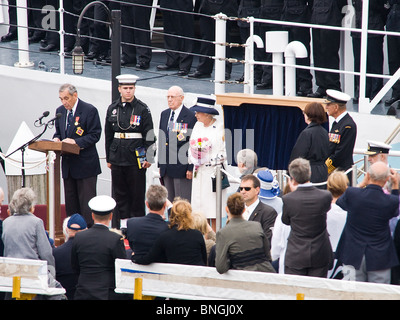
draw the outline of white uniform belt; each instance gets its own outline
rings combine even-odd
[[[140,133],[125,133],[115,132],[114,137],[114,138],[121,139],[140,139],[142,138],[142,134]]]

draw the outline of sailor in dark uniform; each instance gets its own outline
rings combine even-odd
[[[316,27],[312,29],[312,37],[314,61],[315,68],[316,67],[340,70],[340,59],[339,55],[340,43],[340,31],[336,30],[321,29]],[[318,25],[341,26],[342,20],[344,16],[342,12],[342,8],[347,5],[347,0],[314,0],[313,3],[311,18],[311,23]],[[322,71],[315,71],[315,75],[317,88],[316,92],[308,94],[308,97],[319,98],[324,98],[327,89],[341,90],[340,75],[339,73],[335,73]]]
[[[351,98],[350,96],[339,91],[328,89],[330,90],[326,90],[328,102],[326,108],[328,115],[334,118],[335,120],[332,124],[329,134],[329,156],[326,162],[328,169],[328,173],[330,173],[337,169],[345,171],[353,166],[353,153],[357,132],[357,127],[354,121],[347,111],[346,104]]]
[[[115,293],[115,259],[126,259],[127,256],[124,244],[123,237],[117,233],[109,230],[109,224],[111,220],[116,203],[114,199],[108,196],[102,195],[91,199],[88,204],[92,211],[92,216],[95,223],[91,228],[80,232],[76,234],[72,244],[71,255],[71,265],[73,269],[79,276],[74,298],[76,300],[113,300],[126,299],[125,295]]]
[[[154,138],[150,139],[146,139],[148,133],[153,130],[153,123],[151,114],[147,105],[135,97],[135,87],[138,77],[133,75],[121,75],[117,77],[119,84],[119,91],[122,96],[108,107],[105,124],[105,134],[106,158],[107,164],[111,171],[113,192],[117,205],[119,219],[127,219],[131,217],[144,216],[145,212],[146,169],[150,167],[151,163],[146,158],[148,148],[154,144]]]

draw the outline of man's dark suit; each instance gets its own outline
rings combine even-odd
[[[271,229],[274,225],[276,217],[277,217],[277,213],[274,208],[270,207],[270,206],[265,204],[260,201],[259,203],[253,211],[250,216],[248,220],[251,221],[258,221],[261,225],[265,235],[269,242],[270,244],[271,242],[272,235],[272,231]]]
[[[167,131],[169,119],[170,119],[171,109],[166,109],[161,114],[159,127],[160,131],[165,133],[161,134],[159,140],[159,147],[158,164],[160,171],[160,176],[165,180],[169,178],[174,179],[184,179],[179,182],[184,184],[183,189],[181,186],[181,191],[184,191],[183,194],[177,194],[176,190],[169,187],[167,182],[165,185],[168,191],[168,200],[173,201],[174,197],[179,196],[190,201],[191,195],[191,180],[186,179],[186,171],[193,171],[193,165],[189,165],[187,156],[188,146],[191,132],[197,120],[194,113],[184,106],[183,106],[175,123],[187,125],[187,132],[177,132],[173,130]],[[184,136],[179,137],[180,133]]]
[[[326,218],[331,206],[332,195],[328,191],[319,189],[312,186],[299,186],[296,190],[283,196],[283,207],[282,222],[287,225],[291,225],[291,231],[288,239],[287,248],[285,256],[285,273],[297,274],[315,276],[326,277],[333,260],[333,255],[328,233],[326,229]]]
[[[70,127],[68,132],[66,132],[66,124],[67,110],[63,105],[56,109],[56,113],[61,113],[62,116],[56,120],[55,125],[56,132],[53,137],[62,140],[66,138],[74,139],[76,143],[81,149],[79,155],[63,155],[62,160],[62,176],[64,180],[66,211],[68,216],[78,212],[85,217],[87,223],[91,223],[91,211],[87,204],[90,199],[96,196],[96,189],[97,177],[101,172],[99,158],[95,144],[99,141],[101,134],[101,125],[98,110],[92,105],[78,99],[78,103],[73,118],[73,123]]]
[[[127,222],[127,238],[129,242],[130,247],[134,253],[136,257],[140,257],[145,255],[149,252],[155,241],[159,236],[162,233],[168,229],[168,224],[160,215],[153,213],[149,212],[146,216],[140,217],[136,217],[130,218]]]
[[[388,269],[399,263],[390,231],[389,224],[389,220],[399,214],[399,203],[398,190],[393,190],[392,195],[385,194],[383,190],[380,186],[371,184],[364,188],[349,187],[336,203],[345,210],[347,211],[347,221],[337,248],[336,253],[338,260],[344,264],[354,266],[355,269],[359,269],[363,256],[365,256],[367,271],[374,271]]]
[[[71,253],[72,245],[74,237],[70,237],[67,242],[53,249],[53,255],[55,260],[56,266],[56,280],[59,281],[63,288],[65,288],[68,300],[73,300],[75,292],[78,279],[78,273],[74,272],[71,266]]]
[[[95,224],[91,228],[76,234],[73,244],[71,254],[71,263],[72,267],[79,275],[78,282],[75,294],[75,300],[114,300],[120,298],[114,291],[115,287],[115,259],[126,259],[127,257],[125,248],[122,236],[110,230],[105,225]]]

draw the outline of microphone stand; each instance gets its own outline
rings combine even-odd
[[[25,163],[25,158],[24,160],[25,155],[25,151],[28,146],[36,141],[44,134],[48,127],[50,123],[54,121],[56,119],[53,119],[51,120],[45,124],[45,127],[43,131],[38,135],[15,150],[6,156],[4,157],[7,158],[11,156],[11,155],[20,150],[21,150],[22,156],[22,162],[21,160],[22,166],[22,187],[25,187],[25,167],[24,169]]]

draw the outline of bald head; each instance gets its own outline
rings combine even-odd
[[[382,186],[387,182],[390,175],[390,169],[387,164],[381,161],[379,161],[372,164],[369,169],[368,172],[370,183],[377,184]]]

